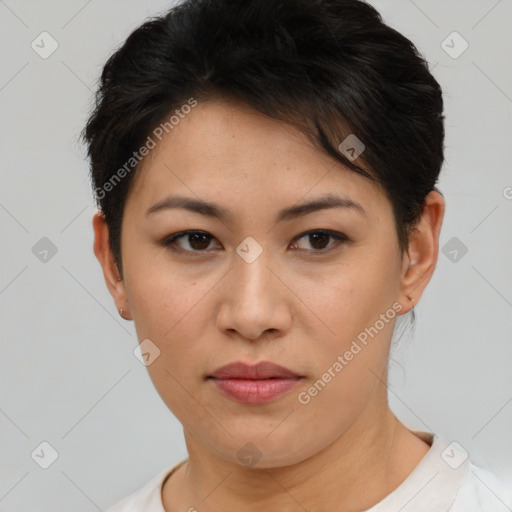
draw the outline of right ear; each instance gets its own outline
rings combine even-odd
[[[109,245],[109,232],[105,217],[102,211],[100,210],[94,214],[92,221],[94,233],[94,242],[93,249],[96,256],[102,267],[106,285],[115,302],[118,311],[123,310],[123,318],[127,319],[131,319],[128,304],[126,300],[126,292],[124,282],[120,273]]]

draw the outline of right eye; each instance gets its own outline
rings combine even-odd
[[[213,235],[203,231],[193,230],[189,230],[176,233],[167,238],[162,241],[162,245],[174,252],[197,253],[204,253],[206,248],[210,245],[210,241],[214,239]],[[185,247],[176,242],[183,239],[185,241],[184,245],[188,245],[191,249]]]

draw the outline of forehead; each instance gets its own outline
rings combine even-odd
[[[143,208],[149,208],[168,193],[175,192],[217,202],[222,198],[229,199],[231,203],[244,202],[253,204],[265,197],[270,203],[296,203],[302,198],[338,191],[361,203],[367,203],[369,208],[377,206],[384,198],[380,189],[375,183],[347,168],[317,147],[298,129],[286,123],[266,116],[243,103],[217,99],[199,103],[187,114],[182,116],[177,124],[163,133],[160,141],[154,137],[156,145],[142,161],[138,168],[130,195]]]

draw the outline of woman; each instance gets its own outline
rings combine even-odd
[[[104,66],[95,108],[84,131],[91,162],[91,175],[99,209],[93,220],[95,252],[120,315],[135,324],[144,363],[161,398],[182,424],[189,457],[164,471],[108,511],[325,511],[494,511],[495,497],[479,484],[478,473],[463,448],[432,433],[412,431],[389,410],[386,386],[390,345],[397,317],[413,311],[435,270],[445,203],[435,185],[444,159],[443,92],[411,41],[386,25],[373,7],[359,0],[186,0],[163,16],[152,19],[134,31]]]

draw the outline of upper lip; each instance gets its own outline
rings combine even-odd
[[[296,378],[301,376],[290,370],[280,365],[267,361],[262,361],[252,365],[240,361],[227,364],[216,369],[214,373],[207,376],[219,379],[255,379],[253,380],[276,378]]]

